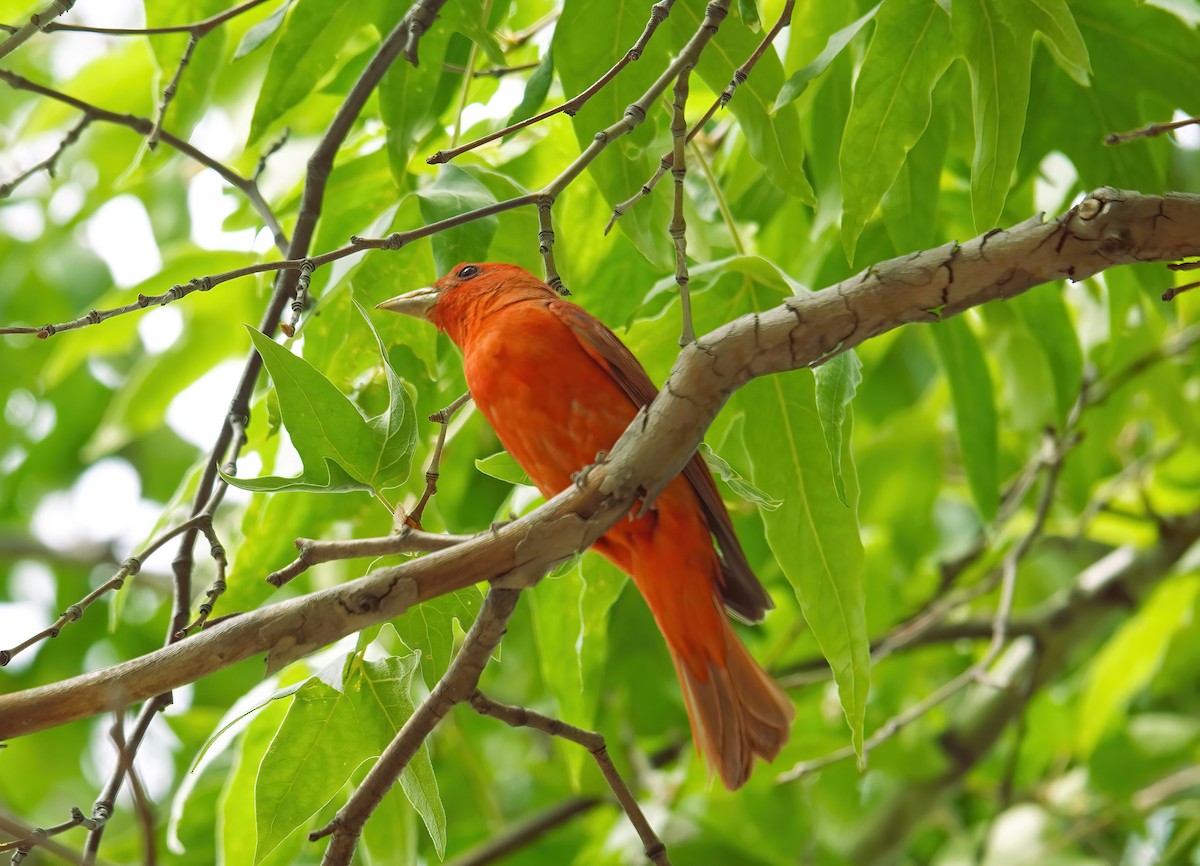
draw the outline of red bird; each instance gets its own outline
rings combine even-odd
[[[428,319],[463,351],[465,376],[474,400],[507,449],[545,496],[552,497],[572,484],[572,474],[595,461],[597,453],[611,448],[642,407],[650,403],[658,393],[641,364],[610,329],[577,305],[563,300],[540,279],[513,264],[460,264],[434,284],[380,303],[378,308]],[[787,739],[795,709],[778,685],[758,666],[729,624],[722,605],[744,620],[759,621],[773,604],[748,564],[712,478],[698,454],[694,456],[643,517],[618,522],[593,547],[634,579],[666,640],[680,680],[696,743],[729,789],[739,788],[749,777],[755,755],[773,760]]]

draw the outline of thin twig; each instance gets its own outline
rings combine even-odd
[[[585,748],[592,756],[642,842],[647,859],[658,866],[670,866],[666,848],[649,823],[632,793],[608,754],[605,740],[599,733],[583,729],[524,707],[508,705],[495,701],[476,689],[469,699],[471,705],[478,713],[495,718],[513,727],[528,727],[577,744]]]
[[[597,93],[602,89],[628,64],[639,59],[646,45],[661,23],[668,17],[675,0],[660,0],[651,7],[651,18],[635,43],[603,76],[579,94],[557,106],[462,145],[452,144],[451,149],[439,151],[427,157],[427,164],[444,164],[466,152],[540,122],[561,113],[573,116]]]
[[[205,600],[199,607],[195,619],[176,633],[176,638],[180,639],[194,631],[202,629],[212,612],[217,600],[227,589],[226,574],[228,563],[225,548],[220,544],[211,519],[200,526],[210,544],[210,554],[216,565],[216,576],[205,594]],[[225,490],[228,485],[223,485],[220,489]]]
[[[425,474],[426,486],[417,504],[402,521],[408,529],[422,530],[421,522],[425,508],[431,497],[437,493],[437,482],[440,476],[440,463],[450,421],[453,417],[471,398],[469,390],[441,410],[430,415],[428,420],[439,425],[438,435],[428,468]]]
[[[115,800],[150,724],[158,712],[170,705],[171,697],[169,693],[145,701],[134,722],[132,732],[127,739],[123,734],[122,710],[117,710],[123,746],[119,747],[117,764],[93,805],[91,823],[86,825],[89,831],[85,845],[83,860],[84,866],[94,866],[105,828],[114,811]]]
[[[671,126],[674,148],[673,152],[672,171],[674,179],[674,207],[672,219],[669,225],[669,232],[675,250],[676,266],[675,279],[680,291],[682,320],[682,329],[678,344],[682,347],[694,342],[695,336],[692,320],[688,270],[686,258],[686,221],[684,215],[684,186],[686,174],[686,164],[685,153],[687,128],[686,117],[686,105],[691,67],[685,67],[677,79],[673,95],[673,114]]]
[[[311,259],[306,259],[301,263],[294,297],[289,307],[289,311],[284,321],[280,325],[280,330],[289,338],[294,336],[299,319],[308,302],[308,291],[315,266]]]
[[[144,851],[143,855],[142,866],[155,866],[157,859],[157,851],[155,833],[155,818],[153,805],[146,793],[131,756],[128,766],[128,772],[134,803],[134,808],[139,820],[142,830]],[[122,712],[118,712],[110,733],[119,755],[124,754],[126,749],[124,734],[124,720]]]
[[[185,68],[189,63],[196,47],[204,34],[194,30],[190,35],[187,43],[171,80],[163,91],[154,117],[152,129],[145,140],[150,151],[156,149],[161,133],[166,112],[176,93]]]
[[[1200,124],[1200,118],[1194,117],[1168,122],[1153,123],[1138,129],[1121,133],[1111,133],[1104,138],[1105,145],[1116,145],[1140,138],[1156,137],[1168,132],[1191,125]]]
[[[66,150],[77,141],[84,129],[92,122],[93,118],[85,114],[67,134],[50,156],[26,170],[12,180],[0,185],[0,199],[8,197],[24,181],[43,170],[53,179],[58,161]]]
[[[122,587],[127,579],[139,573],[142,565],[147,558],[172,539],[211,520],[210,516],[201,514],[162,532],[148,543],[146,547],[126,559],[112,577],[93,590],[79,601],[69,606],[54,623],[8,650],[0,650],[0,667],[7,665],[19,653],[42,641],[58,637],[64,627],[79,620],[90,606],[101,597]]]
[[[1195,281],[1180,286],[1170,287],[1163,292],[1160,299],[1165,302],[1170,302],[1180,295],[1195,288],[1200,287],[1200,281]]]
[[[738,88],[745,83],[757,62],[785,27],[790,26],[795,0],[787,0],[780,16],[749,57],[734,73],[731,81],[698,121],[692,127],[685,138],[689,145],[720,108],[727,107]],[[604,230],[605,234],[611,231],[617,220],[640,200],[650,195],[659,182],[671,168],[675,155],[669,151],[663,155],[655,172],[638,191],[628,199],[616,205]]]
[[[555,240],[555,234],[552,222],[552,209],[553,199],[547,195],[538,200],[539,246],[539,252],[542,257],[545,274],[545,283],[562,297],[570,294],[559,274],[555,262],[553,251]]]
[[[185,24],[145,28],[113,28],[65,24],[59,22],[49,23],[40,28],[44,32],[66,32],[112,36],[149,36],[195,32],[197,30],[209,30],[267,1],[268,0],[246,0],[246,2],[200,21]],[[1,24],[0,29],[17,30]],[[73,5],[74,0],[65,5]]]
[[[473,69],[470,73],[472,77],[478,78],[489,77],[499,79],[512,74],[529,71],[540,65],[537,61],[509,66],[490,67],[481,69]],[[457,74],[466,75],[469,68],[447,63],[442,65],[445,71]]]
[[[603,798],[592,796],[574,796],[509,826],[504,833],[481,844],[467,853],[448,862],[443,866],[488,866],[533,843],[549,832],[589,812],[606,802]]]
[[[287,255],[288,239],[270,207],[262,196],[254,179],[243,177],[228,166],[183,139],[163,130],[160,134],[159,139],[203,166],[213,170],[224,180],[243,194],[272,234],[276,248]],[[73,107],[94,120],[126,127],[144,136],[149,136],[154,122],[144,117],[114,112],[32,81],[9,70],[0,69],[0,78],[13,88],[37,94]],[[0,331],[0,333],[37,333],[33,331]]]
[[[80,857],[70,850],[49,840],[76,827],[85,825],[88,820],[82,811],[76,807],[71,807],[69,819],[53,826],[44,828],[38,827],[22,828],[19,836],[17,828],[7,819],[0,821],[0,828],[19,837],[7,842],[0,842],[0,853],[15,852],[13,862],[20,862],[16,856],[24,857],[36,847],[40,847],[72,862],[79,863]]]
[[[554,9],[528,27],[523,30],[501,37],[510,49],[521,47],[539,33],[556,22],[561,13],[561,9]]]

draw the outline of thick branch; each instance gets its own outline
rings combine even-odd
[[[640,491],[658,492],[690,458],[710,421],[731,393],[755,377],[816,364],[834,354],[907,322],[931,322],[994,299],[1009,298],[1037,284],[1067,277],[1080,279],[1119,263],[1175,259],[1200,253],[1200,196],[1174,194],[1161,197],[1103,189],[1049,224],[1034,218],[1011,229],[881,263],[835,286],[791,299],[769,311],[743,316],[684,349],[662,393],[637,418],[581,490],[572,488],[524,518],[447,550],[398,566],[380,569],[354,582],[264,608],[219,623],[187,641],[127,663],[62,683],[0,697],[0,739],[27,733],[125,705],[197,679],[257,653],[265,653],[271,670],[338,638],[401,613],[412,604],[519,568],[562,560],[591,543],[626,511]]]

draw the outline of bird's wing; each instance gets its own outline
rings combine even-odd
[[[750,567],[712,477],[700,454],[695,453],[684,469],[683,474],[700,501],[709,529],[716,539],[721,557],[723,600],[731,612],[748,622],[758,622],[773,605],[772,600]],[[638,360],[609,328],[582,308],[570,302],[555,300],[548,303],[548,307],[573,333],[586,353],[597,363],[609,371],[622,390],[636,407],[645,407],[657,396],[657,389]]]

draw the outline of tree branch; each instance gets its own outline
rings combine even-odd
[[[520,586],[506,587],[493,585],[489,590],[478,616],[465,637],[462,647],[445,673],[422,704],[416,709],[349,799],[325,828],[310,834],[310,840],[315,841],[327,835],[333,836],[322,860],[323,866],[346,866],[350,863],[364,824],[427,738],[442,719],[457,704],[467,700],[474,694],[482,672],[505,632],[521,591]],[[513,574],[535,582],[545,573],[539,568]]]
[[[0,738],[17,736],[121,706],[197,679],[257,653],[266,653],[269,671],[365,626],[396,616],[412,604],[515,569],[560,561],[592,543],[644,493],[651,498],[686,464],[709,423],[731,393],[753,378],[816,364],[867,339],[909,322],[932,322],[989,301],[1014,296],[1039,283],[1070,277],[1078,280],[1120,263],[1175,259],[1200,253],[1200,195],[1149,196],[1104,188],[1050,223],[1035,217],[1009,230],[993,231],[960,245],[953,244],[887,261],[826,289],[790,299],[769,311],[748,314],[707,335],[681,352],[666,386],[652,404],[641,412],[611,451],[607,462],[594,468],[583,488],[569,489],[524,518],[446,550],[397,566],[382,568],[359,580],[220,621],[187,641],[112,668],[0,698]]]

